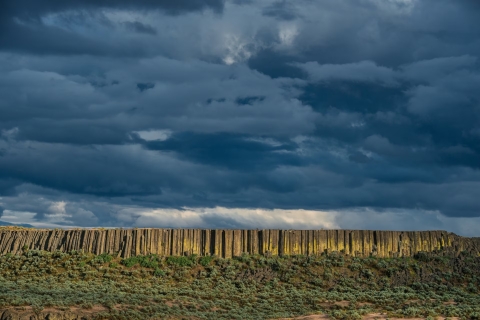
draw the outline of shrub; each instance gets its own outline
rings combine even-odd
[[[414,255],[414,258],[419,261],[425,262],[429,262],[431,259],[427,253],[425,252],[418,252],[418,253]]]
[[[167,257],[166,261],[168,265],[174,265],[182,267],[188,266],[192,266],[196,262],[196,258],[195,257],[177,256],[171,256]]]
[[[99,263],[107,263],[113,260],[113,256],[109,255],[111,254],[104,253],[104,254],[97,255],[94,259],[94,262]]]
[[[359,263],[353,263],[348,266],[350,270],[355,271],[361,270],[362,269],[362,265]]]
[[[213,257],[209,256],[204,256],[199,259],[199,264],[205,267],[209,265],[210,265],[210,264],[213,259]]]
[[[156,268],[154,272],[154,276],[158,277],[162,277],[166,275],[165,271],[158,268]]]
[[[157,268],[159,264],[157,263],[159,262],[153,259],[142,259],[141,261],[140,259],[140,264],[142,267],[149,268]]]
[[[122,264],[127,267],[132,267],[139,263],[138,257],[129,257],[131,258],[122,259],[121,264]]]
[[[159,266],[158,257],[157,255],[149,255],[145,256],[134,256],[129,258],[123,259],[122,258],[121,264],[126,266],[127,267],[132,267],[138,264],[143,267],[146,268],[156,268]]]

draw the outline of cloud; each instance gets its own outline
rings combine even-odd
[[[299,91],[292,86],[302,85],[302,81],[294,79],[273,79],[241,66],[225,66],[197,61],[189,63],[158,57],[153,59],[140,60],[138,64],[124,66],[116,65],[107,71],[100,81],[90,75],[65,76],[60,73],[25,69],[10,71],[0,77],[0,92],[5,97],[0,106],[4,112],[4,121],[23,122],[18,134],[23,138],[50,142],[97,143],[125,143],[129,132],[152,129],[185,131],[283,135],[313,131],[315,115],[308,105],[302,105],[297,98]],[[96,67],[87,63],[86,68]],[[9,107],[16,104],[16,108]]]
[[[216,207],[214,208],[185,208],[181,210],[151,210],[138,213],[138,217],[135,222],[141,226],[150,224],[161,225],[170,225],[174,227],[192,227],[211,228],[212,225],[216,228],[239,229],[259,228],[257,229],[288,229],[325,228],[327,229],[338,228],[338,226],[334,221],[335,214],[320,211],[298,210],[282,210],[276,209],[272,210],[233,208]]]
[[[47,53],[80,54],[84,53],[99,55],[110,54],[119,50],[130,55],[139,55],[143,50],[127,49],[120,47],[97,38],[83,35],[68,27],[73,24],[84,23],[93,18],[93,24],[97,18],[104,18],[101,10],[112,11],[118,10],[133,11],[159,11],[164,14],[176,16],[190,12],[211,9],[216,13],[221,13],[224,5],[223,0],[177,1],[164,0],[160,1],[141,0],[134,3],[127,1],[118,1],[114,3],[107,1],[93,1],[87,0],[71,2],[64,2],[55,0],[41,1],[22,0],[3,2],[0,6],[0,49],[12,51]],[[128,21],[123,24],[137,32],[145,34],[155,34],[155,28],[137,21]],[[51,21],[55,21],[55,17],[60,17],[57,23],[50,24]]]
[[[302,64],[293,64],[293,65],[301,68],[309,74],[310,80],[315,82],[339,80],[366,82],[375,82],[387,85],[395,85],[397,82],[395,78],[395,72],[389,68],[378,66],[373,61],[363,61],[356,63],[337,65],[328,64],[320,65],[315,61]]]
[[[297,166],[302,164],[302,159],[297,153],[297,146],[293,141],[280,142],[274,145],[261,141],[248,139],[244,136],[235,135],[223,133],[219,134],[202,134],[182,133],[176,134],[164,140],[157,140],[144,143],[145,147],[151,150],[168,151],[176,153],[181,158],[191,161],[218,167],[224,167],[231,170],[254,171],[261,170],[263,171],[272,170],[279,166]]]
[[[152,35],[156,35],[157,34],[157,30],[151,26],[137,21],[131,22],[128,21],[124,23],[127,28],[128,29],[135,32],[140,33]]]
[[[223,7],[223,1],[215,0],[203,0],[194,2],[182,0],[177,1],[167,0],[158,1],[144,0],[136,1],[134,5],[128,1],[117,1],[114,3],[107,1],[101,1],[83,0],[74,2],[66,2],[54,0],[50,0],[39,2],[31,0],[22,0],[13,2],[4,2],[2,8],[5,15],[9,15],[22,17],[24,15],[29,15],[33,14],[38,16],[47,13],[79,9],[82,10],[89,9],[106,8],[153,9],[164,10],[171,14],[177,14],[194,10],[200,10],[209,7],[220,11]]]
[[[263,8],[263,15],[273,17],[280,20],[294,20],[297,16],[297,12],[295,7],[292,3],[282,0],[284,1],[278,1],[274,2]]]
[[[398,146],[391,146],[390,154],[396,153],[406,155],[404,162],[421,157],[428,160],[459,165],[474,166],[478,147],[470,133],[479,125],[478,108],[480,97],[475,89],[478,85],[480,72],[476,63],[476,58],[468,56],[461,56],[418,61],[414,63],[403,65],[396,69],[381,67],[389,79],[396,79],[398,86],[382,88],[382,83],[376,72],[356,73],[351,64],[319,66],[315,61],[309,69],[306,64],[296,64],[309,72],[311,84],[300,99],[324,115],[318,118],[317,132],[322,135],[328,135],[350,142],[363,140],[367,143],[381,132],[383,137],[397,142]],[[456,157],[457,163],[447,154],[451,152],[464,155]],[[338,71],[328,73],[330,67]],[[406,143],[413,148],[405,148]],[[371,67],[378,68],[371,64],[367,64]],[[389,118],[384,118],[387,113]]]
[[[466,218],[446,217],[437,211],[393,209],[379,210],[368,208],[349,210],[322,211],[316,210],[291,209],[287,210],[277,209],[271,210],[259,209],[218,207],[206,208],[144,208],[130,205],[114,206],[108,203],[96,203],[96,208],[97,215],[101,216],[103,211],[115,212],[112,216],[101,225],[105,227],[126,227],[195,228],[278,229],[339,229],[402,230],[449,230],[463,236],[475,236],[480,222],[479,218]],[[37,219],[33,212],[8,210],[2,218],[5,222],[16,223],[23,223],[27,222],[36,227],[47,228],[58,227],[62,228],[99,226],[99,220],[91,211],[76,208],[85,204],[74,202],[69,202],[62,206],[72,220],[65,220],[59,221],[50,217],[46,220]],[[49,206],[58,208],[58,202],[52,202]]]
[[[413,80],[430,82],[442,77],[449,76],[463,70],[468,70],[475,67],[477,61],[477,57],[466,55],[461,56],[445,57],[419,61],[402,66],[402,70],[405,78]]]

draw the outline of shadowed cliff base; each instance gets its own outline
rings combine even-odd
[[[476,254],[480,253],[480,238],[468,238],[444,231],[385,231],[363,230],[277,230],[273,229],[261,230],[157,229],[94,229],[56,230],[0,227],[0,254],[19,254],[25,250],[37,250],[69,252],[74,250],[97,254],[112,254],[125,258],[132,256],[154,254],[165,256],[183,256],[188,255],[211,256],[230,258],[244,254],[279,255],[317,255],[336,251],[349,255],[361,257],[375,256],[382,257],[411,257],[420,252],[436,252],[454,256],[463,250]]]

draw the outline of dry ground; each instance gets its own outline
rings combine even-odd
[[[372,313],[374,314],[369,314],[362,317],[363,320],[382,320],[386,319],[395,320],[420,320],[425,318],[395,318],[389,317],[385,314],[377,313]],[[306,316],[291,318],[285,318],[280,320],[284,320],[299,319],[306,320],[315,320],[326,319],[330,319],[330,317],[326,315],[308,315],[310,316]],[[437,317],[436,320],[444,320],[447,318],[443,317]],[[451,317],[448,319],[455,320],[459,320],[459,318],[455,317]]]

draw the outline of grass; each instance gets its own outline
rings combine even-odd
[[[262,319],[288,317],[325,312],[335,319],[359,319],[366,313],[387,312],[390,317],[435,317],[440,315],[468,319],[480,319],[480,258],[463,254],[456,257],[446,257],[441,254],[421,254],[413,258],[364,258],[350,257],[337,253],[313,257],[299,256],[270,257],[245,255],[231,259],[192,256],[176,257],[161,257],[156,255],[140,256],[124,259],[105,254],[96,256],[79,252],[62,253],[26,250],[22,255],[0,255],[0,309],[12,306],[31,306],[37,311],[49,307],[66,308],[79,305],[87,310],[99,304],[109,309],[98,314],[97,318],[134,319],[165,318],[218,319]]]

